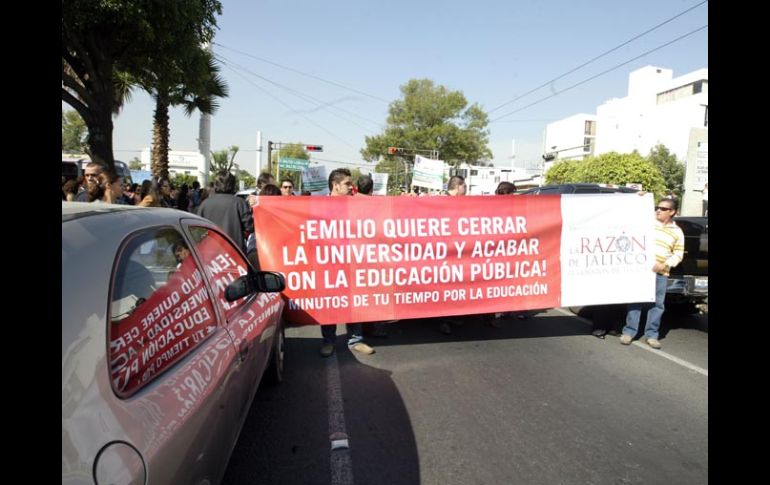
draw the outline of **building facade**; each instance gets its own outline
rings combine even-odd
[[[465,180],[468,195],[493,195],[499,183],[505,181],[512,182],[519,189],[531,187],[539,185],[541,177],[537,170],[526,169],[517,167],[499,167],[477,166],[470,165],[466,163],[462,163],[456,168],[449,169],[447,165],[446,180],[450,176],[456,174],[462,176]]]
[[[583,159],[587,156],[594,154],[596,141],[597,116],[592,114],[580,113],[547,125],[544,140],[544,174],[557,160],[572,159]]]
[[[191,175],[197,178],[201,183],[204,179],[204,174],[205,160],[203,155],[196,151],[175,151],[171,150],[169,153],[169,173],[170,177],[180,174]],[[149,147],[142,150],[140,158],[143,170],[151,170],[151,151]]]
[[[596,115],[578,114],[547,125],[543,153],[545,172],[555,161],[567,158],[571,159],[610,152],[629,153],[636,150],[643,156],[647,156],[652,148],[658,144],[664,144],[683,163],[687,156],[692,128],[708,128],[708,69],[700,69],[676,78],[672,70],[653,66],[647,66],[629,73],[628,96],[621,98],[612,98],[596,108]]]
[[[664,145],[683,162],[687,155],[691,129],[707,127],[708,91],[708,69],[700,69],[673,79],[673,70],[652,66],[647,66],[629,74],[628,96],[609,100],[597,108],[596,155],[610,152],[629,153],[636,150],[643,156],[648,155],[651,149],[658,144]]]

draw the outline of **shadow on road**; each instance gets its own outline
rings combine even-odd
[[[285,381],[277,387],[260,387],[231,458],[222,484],[329,484],[331,480],[330,451],[327,398],[326,362],[319,354],[320,338],[291,338],[287,336]],[[346,348],[344,336],[337,339],[337,355],[354,478],[356,483],[416,485],[420,483],[419,463],[414,433],[405,406],[389,372],[360,363]]]
[[[374,346],[421,344],[441,342],[531,338],[555,337],[577,335],[584,335],[590,333],[590,327],[578,319],[559,314],[548,314],[532,312],[526,319],[520,319],[515,316],[507,316],[497,320],[498,328],[489,325],[490,317],[483,315],[472,315],[460,317],[441,317],[426,319],[402,320],[385,326],[388,336],[384,338],[377,338],[370,335],[373,326],[364,324],[364,336]],[[443,334],[439,329],[440,324],[448,322],[451,328],[451,335]]]
[[[579,319],[567,315],[551,313],[546,314],[545,310],[531,313],[526,319],[520,319],[514,316],[507,316],[498,320],[499,329],[489,325],[489,317],[482,315],[472,315],[461,317],[441,317],[429,319],[402,320],[385,326],[387,333],[387,338],[378,338],[372,335],[373,325],[364,324],[364,336],[374,347],[391,345],[420,344],[439,342],[555,337],[590,334],[593,328],[621,330],[625,324],[626,304],[621,305],[608,305],[604,308],[580,315],[594,323],[594,327]],[[708,332],[708,314],[690,314],[684,315],[673,312],[665,312],[663,318],[660,331],[662,339],[671,329],[688,328]],[[450,322],[451,334],[445,335],[439,331],[439,325],[445,322]],[[646,309],[641,316],[642,323],[646,318]]]
[[[708,313],[702,314],[695,313],[683,315],[674,313],[669,314],[664,313],[661,323],[660,332],[661,338],[664,338],[669,331],[675,329],[693,329],[708,333]]]

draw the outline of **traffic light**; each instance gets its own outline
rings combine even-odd
[[[319,145],[306,145],[305,148],[306,151],[315,152],[322,152],[323,150],[323,146]]]
[[[397,147],[388,147],[388,154],[391,155],[397,155],[402,153],[402,149]]]
[[[551,161],[555,159],[557,154],[554,152],[547,152],[541,157],[546,161]]]

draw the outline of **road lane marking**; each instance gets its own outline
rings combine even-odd
[[[689,362],[675,356],[667,353],[661,350],[657,350],[652,348],[644,342],[636,341],[632,343],[638,347],[642,348],[653,353],[661,356],[687,368],[705,376],[708,377],[708,370],[697,366]]]
[[[708,377],[708,370],[695,365],[687,361],[665,352],[661,350],[657,350],[650,347],[644,342],[640,341],[636,341],[632,343],[638,347],[651,352],[674,362],[700,374]],[[583,317],[581,317],[561,308],[554,308],[555,311],[564,315],[576,318],[580,321],[592,327],[593,327],[593,322]]]
[[[326,358],[327,402],[330,444],[331,442],[330,461],[331,485],[354,485],[352,461],[345,426],[345,420],[338,361],[336,352]]]

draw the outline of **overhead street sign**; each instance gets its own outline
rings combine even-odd
[[[309,164],[309,160],[293,158],[285,157],[281,157],[279,161],[280,169],[288,170],[301,171],[307,169]]]

